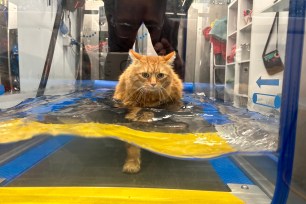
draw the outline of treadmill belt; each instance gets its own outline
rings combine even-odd
[[[125,157],[125,147],[123,142],[109,138],[90,139],[82,138],[74,138],[72,141],[48,157],[14,180],[10,182],[7,186],[14,187],[37,187],[41,186],[46,187],[84,186],[89,187],[133,187],[156,188],[181,189],[215,191],[229,191],[229,188],[220,179],[214,170],[209,161],[182,160],[165,157],[143,150],[142,151],[142,168],[140,172],[136,174],[128,174],[122,173],[122,167]]]

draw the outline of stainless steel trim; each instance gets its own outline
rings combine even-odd
[[[273,184],[266,178],[257,170],[245,159],[241,156],[238,155],[231,157],[244,172],[247,176],[251,178],[254,183],[260,188],[261,188],[264,193],[270,198],[273,198],[275,187],[275,185]]]
[[[231,189],[232,193],[233,194],[242,200],[247,204],[269,204],[271,203],[271,199],[257,186],[256,185],[236,184],[228,184],[228,187]]]

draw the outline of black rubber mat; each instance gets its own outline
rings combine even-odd
[[[137,174],[126,174],[121,172],[125,154],[124,142],[113,139],[94,139],[76,138],[68,144],[10,183],[7,186],[20,186],[24,187],[45,186],[88,186],[111,187],[138,187],[159,188],[182,189],[191,189],[215,191],[229,191],[228,187],[221,181],[208,161],[182,160],[165,157],[146,151],[142,151],[142,170]]]

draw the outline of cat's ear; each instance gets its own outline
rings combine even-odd
[[[174,61],[176,57],[176,55],[175,51],[172,52],[168,54],[169,55],[164,56],[165,61],[169,64],[173,64]]]
[[[131,49],[130,48],[129,54],[130,58],[134,61],[135,60],[140,60],[142,57],[143,56],[133,50]]]

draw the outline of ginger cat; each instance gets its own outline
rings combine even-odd
[[[124,106],[128,108],[129,112],[126,116],[127,119],[140,122],[151,122],[154,116],[153,112],[142,112],[141,108],[168,108],[172,106],[176,106],[181,104],[182,93],[183,87],[182,82],[178,75],[173,70],[172,64],[175,58],[175,51],[165,56],[144,56],[139,54],[132,50],[130,50],[129,54],[132,60],[132,62],[126,70],[122,74],[119,79],[119,83],[117,84],[113,98],[122,102]],[[126,144],[127,156],[123,168],[123,172],[128,173],[136,173],[140,171],[140,148],[130,144]]]

